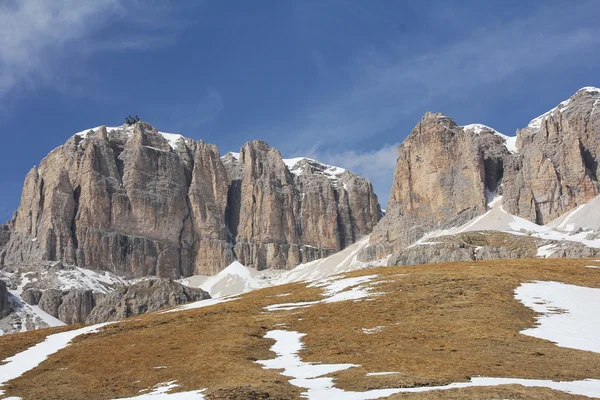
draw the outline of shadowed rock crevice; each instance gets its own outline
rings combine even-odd
[[[495,193],[499,185],[502,181],[504,170],[503,159],[484,158],[484,164],[485,186],[490,192]]]

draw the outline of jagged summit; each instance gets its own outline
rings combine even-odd
[[[600,89],[587,87],[579,90],[569,99],[562,102],[555,108],[536,118],[524,129],[517,131],[517,137],[508,137],[484,125],[475,124],[458,127],[453,120],[442,114],[426,113],[411,133],[399,147],[394,179],[386,215],[375,228],[371,238],[371,245],[363,259],[378,257],[405,249],[428,232],[459,227],[489,211],[489,204],[494,195],[502,195],[499,206],[508,215],[524,219],[537,226],[543,226],[595,199],[599,195],[600,153],[600,114],[596,111],[600,103]],[[578,223],[596,219],[587,211],[578,218]]]
[[[580,89],[572,96],[568,99],[561,102],[555,107],[530,121],[526,129],[535,130],[541,129],[543,124],[551,117],[557,117],[557,115],[567,112],[570,110],[581,108],[581,106],[587,103],[591,104],[592,114],[600,104],[600,89],[595,87],[584,87]]]
[[[490,132],[499,137],[503,140],[507,149],[511,153],[517,153],[517,148],[516,144],[517,138],[516,136],[509,136],[505,135],[490,127],[482,124],[470,124],[462,126],[465,131],[469,131],[474,133],[478,135],[484,132]]]
[[[29,260],[58,260],[84,268],[107,270],[128,277],[155,275],[171,278],[196,274],[215,274],[237,259],[245,265],[259,269],[270,267],[286,269],[339,251],[369,233],[380,217],[379,204],[369,181],[353,174],[340,174],[338,180],[322,178],[337,177],[339,172],[316,162],[304,162],[314,171],[295,178],[278,151],[263,141],[252,141],[243,146],[239,157],[228,154],[222,159],[216,145],[190,139],[177,134],[161,132],[145,121],[119,127],[97,127],[76,133],[65,144],[54,150],[27,174],[18,213],[14,221],[14,229],[4,257],[4,263],[14,264]]]
[[[114,131],[123,132],[129,139],[134,135],[136,124],[129,125],[124,123],[122,126],[112,127],[105,126],[105,125],[87,129],[74,134],[73,137],[77,137],[82,139],[86,139],[91,134],[96,134],[103,128],[105,129],[107,134],[108,134]],[[179,134],[162,132],[157,130],[157,133],[161,135],[168,142],[172,149],[176,148],[178,142],[182,140],[193,140],[183,136]],[[151,125],[144,122],[140,122],[140,124],[143,124],[151,129],[155,129]]]

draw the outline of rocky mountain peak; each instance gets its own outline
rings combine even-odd
[[[305,175],[300,181],[290,172],[279,151],[260,140],[246,143],[238,154],[230,153],[222,157],[215,145],[189,139],[177,134],[161,132],[148,123],[141,121],[135,124],[116,127],[101,126],[76,133],[62,146],[54,150],[27,175],[18,212],[14,221],[14,231],[5,251],[4,262],[10,264],[54,259],[90,269],[105,270],[128,277],[151,275],[169,278],[199,274],[215,274],[237,258],[246,265],[260,269],[268,267],[288,268],[338,251],[369,232],[379,219],[379,207],[371,185],[363,178],[355,177],[356,184],[337,185],[315,173]],[[329,209],[324,217],[322,209]]]
[[[589,201],[599,193],[598,186],[600,139],[600,89],[588,87],[579,90],[570,98],[560,103],[554,108],[534,119],[524,128],[517,132],[520,155],[510,160],[505,182],[508,189],[503,200],[507,211],[540,224],[544,224]]]
[[[379,222],[371,236],[371,245],[363,255],[363,259],[380,257],[405,248],[428,232],[457,227],[489,210],[487,203],[502,190],[502,210],[540,225],[547,223],[595,198],[599,194],[600,120],[600,90],[593,87],[579,89],[571,98],[560,103],[551,110],[534,119],[514,137],[506,136],[487,126],[479,124],[460,126],[443,114],[426,113],[411,133],[398,148],[398,158],[386,216]]]
[[[503,176],[503,159],[510,154],[506,144],[506,137],[500,135],[493,129],[480,125],[458,126],[454,120],[442,114],[436,113],[426,113],[410,134],[398,147],[398,156],[390,198],[385,215],[375,229],[371,237],[370,257],[380,257],[407,246],[420,238],[428,231],[460,225],[487,210],[488,192],[495,192]]]

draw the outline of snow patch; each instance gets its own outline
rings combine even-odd
[[[540,257],[547,258],[554,252],[556,248],[556,244],[548,244],[550,245],[540,246],[537,251],[537,257]]]
[[[527,127],[528,129],[532,129],[539,130],[546,119],[553,115],[557,112],[563,112],[567,110],[569,106],[571,100],[568,99],[558,104],[558,106],[537,117],[530,121]]]
[[[290,271],[280,276],[276,283],[280,284],[304,281],[312,281],[334,275],[361,269],[373,264],[358,262],[358,255],[369,243],[369,236],[366,236],[353,244],[338,252],[328,257],[299,265]]]
[[[517,153],[516,143],[517,137],[515,136],[509,136],[505,135],[490,127],[482,124],[470,124],[461,127],[464,129],[470,131],[478,135],[485,131],[491,131],[495,135],[504,140],[505,146],[510,153]]]
[[[172,149],[174,149],[177,147],[177,143],[181,140],[185,140],[186,138],[179,134],[163,132],[157,132],[166,139]],[[125,132],[129,137],[133,136],[134,125],[125,125],[117,127],[106,127],[107,133],[116,130]],[[96,127],[81,131],[74,134],[82,139],[86,139],[91,131],[94,133],[98,131],[101,127],[101,126]]]
[[[385,327],[386,326],[377,326],[373,328],[363,328],[360,330],[364,333],[369,335],[381,332]]]
[[[92,290],[93,292],[97,292],[107,294],[111,292],[115,286],[128,285],[131,283],[125,279],[118,276],[107,271],[94,271],[79,267],[74,267],[76,268],[59,270],[56,273],[60,286],[60,290],[71,290],[75,289],[82,290]]]
[[[388,375],[399,374],[399,372],[369,372],[371,373],[367,373],[366,376],[381,376]]]
[[[372,293],[372,287],[368,284],[378,277],[378,275],[371,275],[362,277],[348,278],[335,277],[316,281],[306,287],[318,287],[324,289],[322,300],[304,302],[286,303],[270,305],[265,307],[266,311],[283,311],[309,307],[321,303],[332,303],[344,301],[354,301],[377,295],[377,293]]]
[[[301,339],[306,335],[295,331],[271,330],[264,337],[268,339],[274,339],[275,343],[270,349],[278,356],[273,359],[256,361],[266,369],[274,369],[283,370],[282,375],[292,378],[289,382],[293,385],[306,390],[300,396],[312,400],[365,400],[382,398],[398,393],[413,393],[462,388],[507,385],[515,384],[530,387],[543,387],[568,393],[591,397],[600,398],[600,380],[594,379],[588,379],[580,381],[560,382],[545,380],[505,378],[491,378],[481,377],[473,378],[468,382],[459,382],[441,386],[377,389],[360,392],[345,391],[335,387],[333,378],[324,376],[332,373],[359,366],[355,364],[331,364],[309,363],[302,361],[298,353],[303,347]]]
[[[240,156],[240,153],[238,152],[228,152],[223,156],[220,158],[224,158],[227,154],[231,155],[234,159],[239,160]]]
[[[548,282],[537,281],[523,284],[515,290],[515,298],[534,311],[540,314],[537,319],[538,327],[522,330],[522,334],[555,342],[557,346],[596,352],[600,353],[600,316],[597,311],[600,307],[600,288],[590,288],[556,282]]]
[[[248,268],[237,261],[235,261],[216,275],[208,278],[200,287],[207,292],[214,298],[229,296],[244,293],[264,287],[264,284],[259,281],[257,271]]]
[[[160,314],[168,313],[173,312],[177,312],[187,310],[207,307],[219,304],[237,300],[240,298],[236,296],[231,296],[229,297],[225,297],[213,299],[200,300],[200,301],[185,304],[172,309],[160,312]]]
[[[102,323],[66,332],[50,335],[42,342],[4,360],[4,364],[0,365],[0,387],[10,381],[35,368],[49,356],[55,353],[69,345],[72,339],[80,335],[94,333],[104,326],[111,323]]]
[[[148,393],[128,398],[119,398],[119,400],[131,400],[129,399],[138,400],[148,399],[155,400],[153,399],[186,400],[201,400],[206,397],[202,394],[206,389],[186,392],[168,393],[180,385],[175,384],[176,381],[167,382],[155,385],[152,391]]]
[[[576,242],[592,248],[600,248],[600,239],[589,238],[590,231],[582,231],[578,233],[561,232],[554,228],[554,224],[549,224],[545,226],[538,225],[528,220],[508,213],[503,209],[501,200],[503,196],[497,196],[493,202],[492,208],[485,213],[464,224],[463,226],[429,232],[411,246],[426,244],[436,237],[474,231],[496,231],[503,232],[515,235],[528,235],[532,237],[547,240]],[[584,219],[592,221],[592,227],[596,224],[594,217],[598,220],[598,224],[600,224],[600,214],[595,207],[600,205],[600,195],[591,202],[577,212],[577,216],[589,209],[590,215],[585,214],[585,218],[577,218],[582,224]],[[546,247],[541,252],[546,252],[550,249]],[[576,219],[572,215],[571,222]],[[580,227],[579,221],[576,226]]]
[[[343,168],[335,166],[325,164],[313,159],[305,157],[299,157],[295,158],[283,159],[283,161],[293,175],[300,176],[304,172],[303,167],[306,164],[302,163],[304,161],[318,173],[322,174],[328,178],[333,180],[337,180],[341,174],[347,171]]]

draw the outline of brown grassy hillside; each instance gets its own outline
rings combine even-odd
[[[275,357],[269,350],[274,341],[262,338],[271,329],[288,329],[304,333],[305,348],[300,355],[304,361],[328,363],[353,363],[361,366],[335,373],[336,386],[347,390],[438,385],[467,380],[475,376],[575,380],[600,377],[600,354],[558,347],[554,343],[519,334],[521,330],[535,325],[535,313],[514,299],[513,290],[522,283],[533,280],[557,281],[591,287],[600,287],[600,270],[583,267],[600,263],[587,260],[556,260],[532,259],[490,261],[369,269],[349,274],[353,276],[378,274],[373,290],[381,294],[368,299],[316,305],[301,309],[268,312],[264,307],[271,304],[319,300],[323,290],[300,283],[269,288],[247,294],[237,300],[205,308],[163,314],[155,313],[133,318],[108,326],[97,333],[76,338],[73,344],[51,356],[36,368],[3,387],[7,394],[28,399],[103,399],[135,395],[162,382],[177,381],[179,390],[206,389],[207,398],[298,398],[300,391],[276,371],[264,369],[254,361]],[[584,398],[546,389],[503,386],[396,395],[398,399],[569,399]],[[0,358],[11,356],[58,330],[44,330],[0,337]],[[366,376],[367,372],[399,371],[395,375]]]

